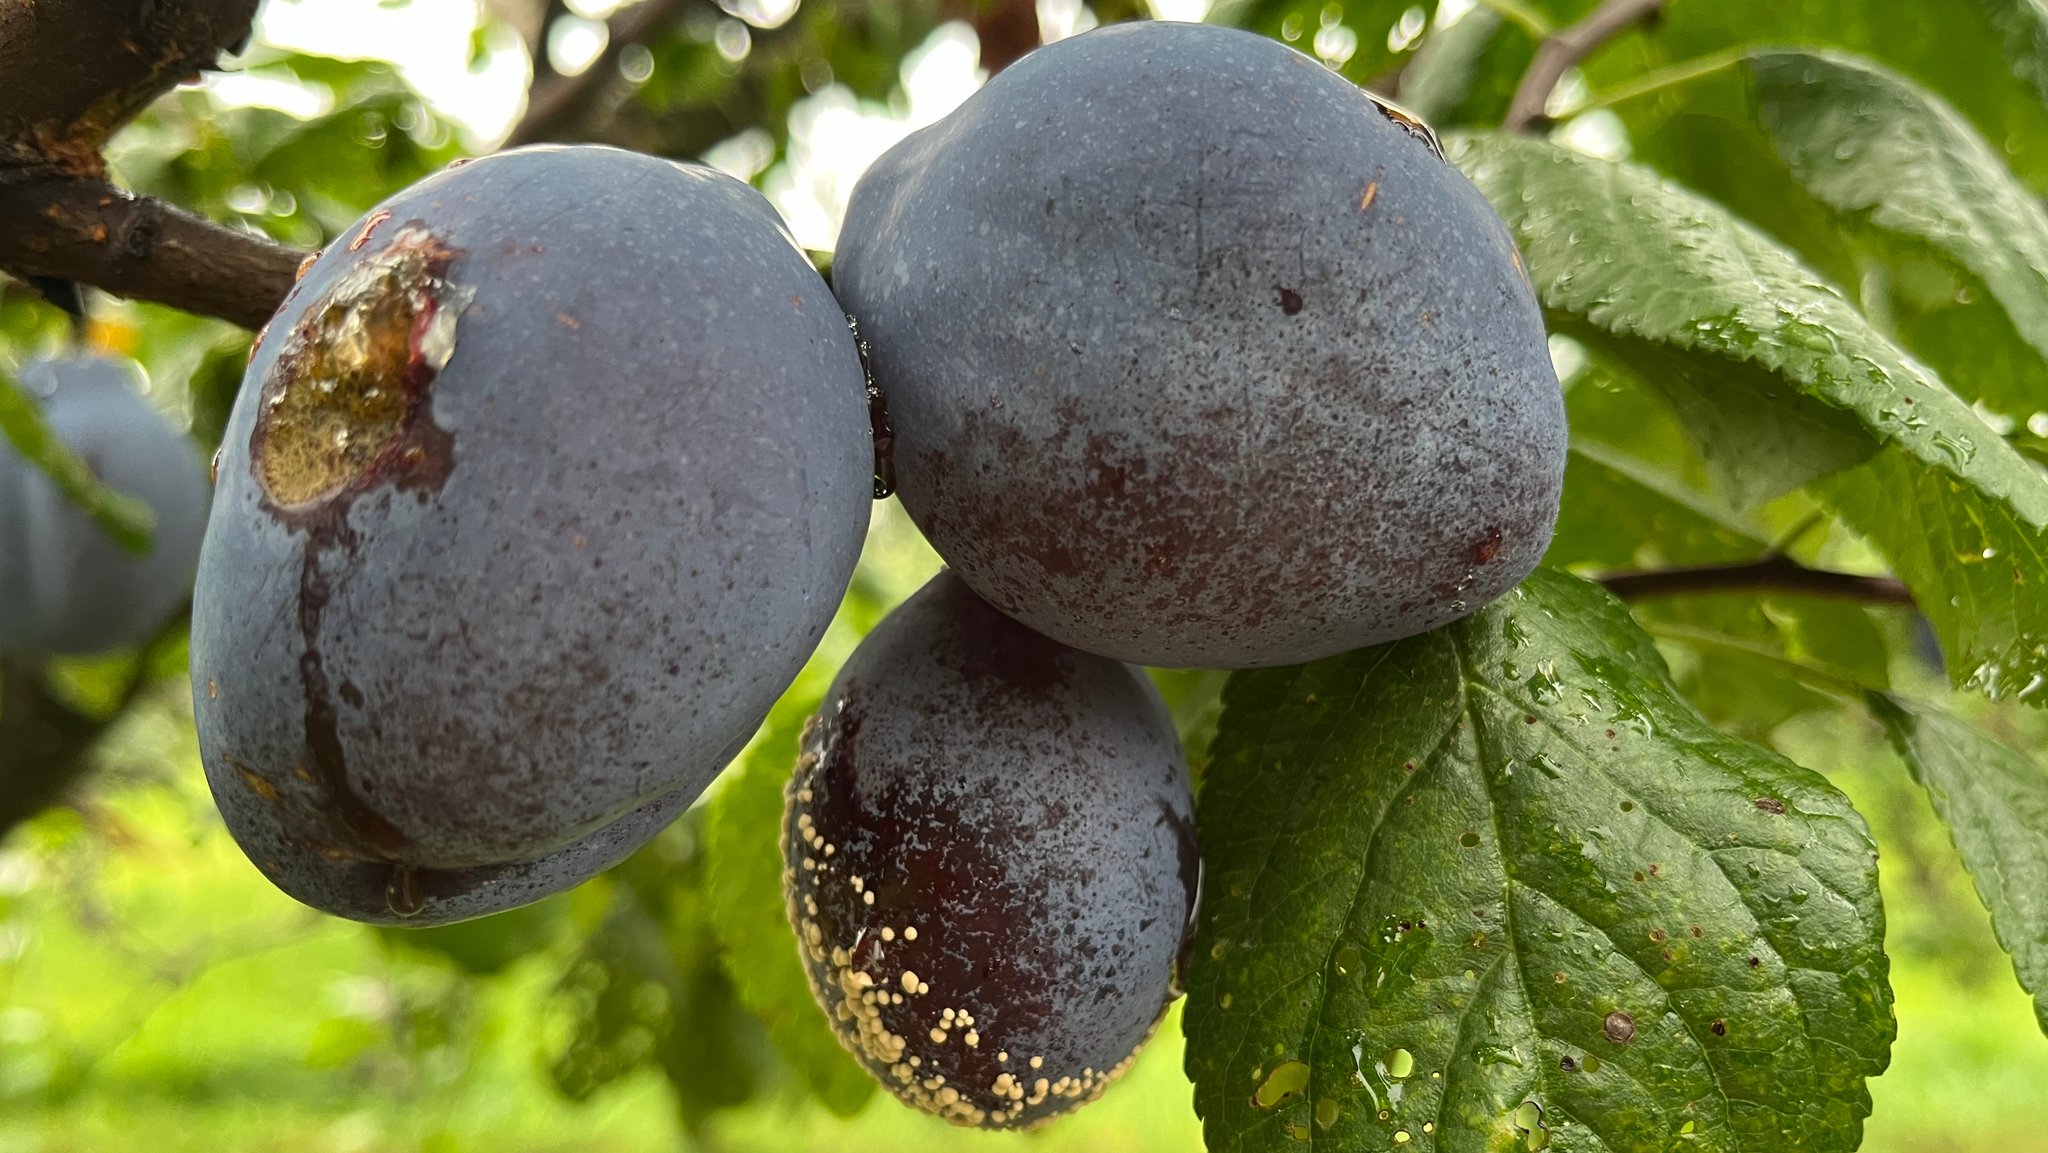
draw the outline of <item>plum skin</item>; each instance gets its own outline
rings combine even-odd
[[[563,889],[622,859],[696,797],[749,736],[816,644],[843,592],[865,532],[872,462],[861,368],[841,310],[760,194],[721,173],[586,145],[525,149],[476,160],[432,176],[377,206],[314,261],[259,343],[225,436],[193,616],[193,689],[203,763],[228,828],[266,875],[296,899],[359,921],[429,924],[483,915]],[[310,391],[333,379],[335,400]]]
[[[1158,666],[1239,667],[1298,663],[1435,628],[1511,589],[1540,559],[1555,523],[1566,447],[1564,412],[1539,308],[1508,233],[1479,192],[1420,135],[1320,63],[1253,33],[1210,26],[1141,22],[1087,32],[1026,55],[946,117],[888,151],[855,185],[835,258],[834,289],[861,327],[895,432],[894,472],[903,503],[949,566],[992,604],[1058,641],[1115,658]]]
[[[951,574],[941,574],[863,639],[805,732],[783,826],[786,896],[809,981],[843,1043],[882,1085],[908,1104],[960,1125],[994,1128],[1033,1127],[1095,1098],[1124,1070],[1169,1003],[1200,886],[1189,776],[1171,720],[1150,681],[1130,667],[1061,646],[1000,615]]]
[[[150,547],[141,555],[127,551],[30,464],[0,442],[0,653],[33,656],[88,655],[145,644],[162,628],[190,590],[210,501],[203,458],[189,440],[149,404],[140,391],[140,373],[132,362],[82,355],[30,364],[19,382],[39,402],[50,428],[108,487],[145,503],[153,515]]]

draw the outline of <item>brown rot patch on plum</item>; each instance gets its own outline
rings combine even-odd
[[[596,145],[502,151],[397,192],[337,235],[283,303],[236,396],[193,597],[194,722],[209,785],[233,838],[291,897],[330,913],[376,924],[437,925],[502,911],[571,887],[623,860],[686,809],[749,738],[813,651],[841,601],[866,532],[873,454],[857,353],[841,313],[767,201],[744,183],[702,167]],[[273,800],[234,770],[245,764],[279,795]]]
[[[919,829],[932,814],[857,812],[853,801],[861,714],[857,699],[848,697],[831,723],[815,717],[806,728],[783,831],[795,867],[790,876],[791,915],[813,984],[843,1041],[900,1100],[959,1125],[992,1128],[1029,1127],[1100,1095],[1126,1068],[1134,1053],[1108,1068],[1064,1068],[1054,1056],[1013,1040],[1057,1026],[1055,992],[1038,979],[1051,958],[977,948],[1005,925],[1043,925],[1048,914],[1032,893],[1007,891],[1000,870],[961,868],[951,852],[920,845]],[[895,856],[902,868],[869,876],[860,862]],[[1014,990],[999,1007],[990,1004],[990,990]],[[870,852],[846,852],[856,836],[873,847]],[[987,910],[981,918],[954,918],[951,914],[975,908]]]
[[[1185,769],[1169,720],[1143,676],[1117,663],[1069,650],[1005,618],[946,573],[864,640],[803,736],[782,827],[788,909],[811,985],[844,1045],[897,1098],[956,1124],[992,1129],[1033,1127],[1095,1098],[1126,1069],[1172,995],[1201,879]]]
[[[257,476],[272,505],[287,511],[386,482],[406,488],[437,488],[453,466],[452,439],[430,415],[431,385],[454,352],[457,321],[471,294],[446,278],[457,253],[420,226],[407,226],[378,254],[363,260],[334,283],[289,334],[265,383],[250,445]]]

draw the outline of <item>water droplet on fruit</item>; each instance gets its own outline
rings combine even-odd
[[[392,865],[386,879],[385,894],[387,905],[393,914],[402,917],[415,917],[425,908],[426,898],[419,886],[416,872],[411,866],[402,865]]]

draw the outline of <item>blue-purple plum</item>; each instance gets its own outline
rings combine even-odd
[[[804,735],[783,826],[786,895],[810,982],[842,1042],[880,1083],[904,1102],[958,1124],[986,1128],[1029,1128],[1094,1099],[1122,1072],[1169,1002],[1200,885],[1188,768],[1166,708],[1146,676],[1120,662],[1079,652],[1035,633],[988,606],[952,574],[942,574],[883,621],[851,655]]]
[[[861,328],[894,431],[894,475],[904,506],[959,577],[997,607],[1066,645],[1159,666],[1236,667],[1296,663],[1424,631],[1472,611],[1520,582],[1543,554],[1556,518],[1566,446],[1564,411],[1538,306],[1505,226],[1421,127],[1291,47],[1246,32],[1211,26],[1142,22],[1091,31],[1029,53],[940,121],[913,134],[876,162],[854,188],[835,257],[834,288]]]
[[[147,505],[154,519],[147,552],[129,552],[33,465],[0,440],[0,654],[35,656],[86,655],[141,645],[151,639],[188,595],[206,521],[209,497],[205,462],[199,450],[143,397],[139,370],[131,363],[88,355],[30,364],[19,382],[37,402],[50,429],[106,485]]]
[[[276,885],[313,906],[364,921],[430,924],[499,911],[572,885],[623,858],[696,797],[749,736],[812,651],[842,596],[865,533],[873,461],[862,368],[842,311],[759,193],[710,169],[599,147],[542,147],[494,155],[436,174],[380,204],[314,260],[260,342],[226,431],[195,601],[192,668],[201,753],[216,800],[236,839]]]

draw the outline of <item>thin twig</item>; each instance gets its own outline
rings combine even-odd
[[[505,148],[558,139],[580,119],[590,104],[617,75],[619,58],[630,45],[643,44],[664,30],[682,10],[687,0],[643,0],[612,15],[607,24],[608,38],[605,47],[587,68],[572,76],[554,75],[534,84],[529,93],[527,110],[505,141]]]
[[[1610,38],[1637,24],[1654,18],[1662,12],[1663,0],[1607,0],[1581,21],[1547,38],[1539,47],[1518,85],[1502,124],[1504,131],[1525,133],[1534,131],[1545,123],[1544,109],[1551,93],[1566,72],[1580,63]]]
[[[1618,573],[1600,578],[1609,591],[1625,601],[1658,597],[1733,592],[1779,592],[1857,601],[1872,604],[1910,606],[1916,604],[1906,586],[1897,579],[1809,569],[1784,555],[1771,555],[1752,562]]]

